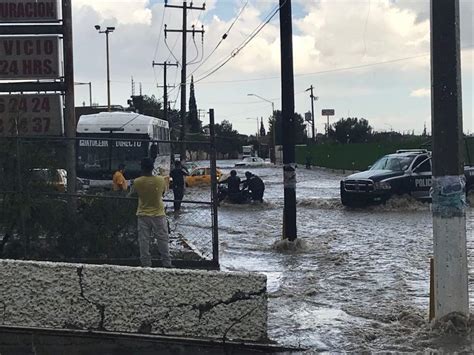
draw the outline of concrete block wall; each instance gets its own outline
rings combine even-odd
[[[0,324],[7,326],[36,327],[59,329],[74,329],[137,333],[239,340],[248,341],[265,341],[267,337],[267,304],[266,277],[259,274],[167,269],[138,268],[115,266],[0,260]]]

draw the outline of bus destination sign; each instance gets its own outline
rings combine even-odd
[[[60,94],[25,94],[21,95],[0,95],[0,137],[25,136],[58,136],[62,134],[62,103]]]
[[[105,148],[109,147],[109,141],[107,140],[95,139],[82,139],[80,140],[79,141],[79,146],[82,147]],[[140,141],[126,141],[118,140],[116,141],[112,141],[111,146],[117,148],[141,148],[142,146],[142,142]]]
[[[55,79],[60,77],[59,62],[59,40],[58,36],[13,36],[11,37],[0,37],[0,80],[33,79]]]
[[[0,22],[18,23],[31,22],[42,22],[55,21],[59,19],[58,12],[58,0],[0,0]]]

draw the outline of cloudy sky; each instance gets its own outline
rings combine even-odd
[[[314,84],[319,99],[315,104],[317,132],[323,132],[325,119],[320,116],[322,108],[333,108],[337,112],[333,120],[343,117],[364,117],[377,130],[414,131],[421,134],[425,123],[430,131],[430,66],[429,0],[293,0],[295,89],[296,112],[304,113],[310,109],[309,93],[304,91]],[[207,0],[206,11],[188,11],[188,25],[204,26],[205,32],[203,44],[200,35],[188,40],[189,73],[195,72],[197,108],[205,110],[215,108],[217,122],[228,119],[241,133],[255,133],[257,116],[266,119],[271,115],[271,104],[247,94],[256,94],[274,102],[276,110],[280,108],[280,89],[279,18],[278,13],[242,51],[235,51],[278,6],[278,0]],[[92,82],[94,102],[106,105],[105,37],[97,33],[93,25],[115,26],[117,30],[110,35],[112,103],[124,105],[131,94],[131,76],[137,82],[136,89],[138,94],[140,82],[144,94],[162,97],[163,73],[160,67],[152,68],[152,62],[175,61],[174,57],[181,60],[181,35],[169,32],[166,40],[162,29],[166,23],[169,29],[180,29],[182,11],[164,7],[164,0],[73,0],[75,48],[75,79],[79,82]],[[473,1],[461,0],[461,30],[464,131],[473,133],[474,129],[473,108]],[[76,91],[77,105],[89,102],[87,86],[77,86]],[[170,84],[178,84],[180,73],[171,68],[168,75]],[[205,76],[232,54],[236,54],[221,69],[209,76]],[[175,88],[169,95],[179,109],[179,92]],[[229,34],[213,54],[209,56],[227,30]],[[201,6],[203,1],[194,1],[194,6]],[[174,0],[168,3],[183,3]]]

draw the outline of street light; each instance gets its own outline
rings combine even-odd
[[[257,155],[260,156],[260,150],[259,133],[259,119],[257,116],[256,118],[252,117],[248,117],[247,120],[251,120],[256,119],[257,123],[257,130],[256,134],[257,146]]]
[[[91,108],[93,106],[92,99],[92,87],[91,82],[75,82],[74,85],[88,85],[89,87],[89,94],[90,104]]]
[[[115,29],[115,27],[106,27],[106,29],[105,30],[101,30],[101,26],[99,25],[94,25],[95,29],[97,30],[99,34],[105,34],[106,36],[106,51],[107,71],[107,91],[108,109],[109,113],[111,111],[110,92],[110,76],[109,55],[109,33],[113,32]]]
[[[265,98],[262,97],[256,94],[249,93],[247,96],[253,96],[258,98],[266,102],[271,103],[272,107],[272,111],[273,127],[272,132],[273,154],[271,154],[272,163],[276,163],[276,148],[275,150],[276,144],[276,122],[275,113],[274,102]]]
[[[250,120],[256,119],[257,121],[257,130],[256,137],[258,141],[259,133],[259,118],[257,117],[255,118],[253,117],[249,117],[245,119]]]

